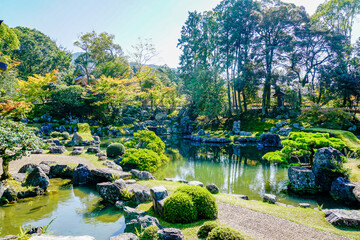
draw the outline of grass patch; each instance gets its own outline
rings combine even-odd
[[[76,157],[82,157],[88,160],[97,168],[105,168],[107,167],[103,165],[103,161],[99,161],[97,156],[94,154],[90,154],[85,152],[79,155],[76,155]],[[62,155],[73,156],[74,158],[74,155],[71,155],[71,152],[67,151]]]
[[[360,166],[360,162],[359,159],[349,158],[347,162],[345,164],[344,162],[344,167],[350,169],[350,181],[357,183],[360,183],[360,168],[357,166]]]
[[[323,231],[356,239],[360,239],[360,233],[359,235],[360,228],[344,228],[336,227],[327,222],[323,212],[311,209],[299,208],[297,207],[291,208],[270,204],[259,201],[249,201],[239,200],[237,197],[226,194],[216,194],[215,196],[217,200],[225,203],[268,214],[297,223]],[[163,221],[159,221],[166,227],[175,227],[181,229],[184,233],[186,239],[198,239],[195,237],[199,228],[204,221],[188,224],[170,224]],[[185,185],[182,183],[167,181],[150,180],[152,181],[139,181],[138,183],[149,187],[160,186],[164,186],[170,193],[180,186]],[[140,205],[139,209],[152,212],[152,203],[148,203]],[[248,236],[246,239],[250,239]]]
[[[360,156],[360,141],[352,132],[341,130],[337,130],[321,128],[309,128],[304,130],[304,131],[311,132],[317,132],[328,133],[333,137],[335,137],[341,139],[346,145],[349,149],[351,151],[355,153],[359,156]]]

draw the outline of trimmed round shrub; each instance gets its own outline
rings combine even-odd
[[[164,214],[166,221],[170,222],[171,223],[187,223],[194,222],[197,218],[197,212],[193,202],[191,198],[188,194],[181,192],[175,192],[177,193],[173,193],[170,197],[166,198],[164,205]]]
[[[63,132],[61,135],[63,139],[68,140],[70,138],[70,134],[67,132]]]
[[[215,228],[211,231],[206,239],[207,240],[243,240],[245,239],[243,235],[239,232],[229,227],[221,226],[222,227],[217,227]]]
[[[145,229],[140,237],[140,240],[156,240],[158,239],[157,234],[158,230],[159,230],[157,226],[151,225],[153,226],[150,226],[146,228]]]
[[[53,138],[57,138],[62,136],[62,134],[60,132],[54,131],[50,133],[50,137]]]
[[[199,186],[186,185],[186,186],[179,187],[175,192],[183,192],[188,194],[192,199],[194,203],[198,213],[197,219],[216,219],[218,215],[218,205],[216,201],[216,198],[206,189]]]
[[[125,154],[125,148],[123,144],[119,143],[116,143],[109,145],[106,150],[107,156],[107,157],[114,158],[121,156],[124,154]]]
[[[125,154],[122,158],[120,164],[127,168],[127,166],[133,166],[133,168],[135,168],[139,170],[144,171],[154,172],[162,164],[160,156],[158,154],[151,150],[145,149],[128,149]]]
[[[199,229],[197,235],[198,237],[202,239],[206,239],[208,236],[208,235],[214,228],[219,227],[219,224],[216,222],[205,222]]]

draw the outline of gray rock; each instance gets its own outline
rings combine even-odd
[[[161,113],[157,113],[155,116],[155,118],[157,121],[161,120],[165,120],[167,117],[167,113],[165,112],[159,112]]]
[[[122,167],[117,164],[113,161],[105,161],[103,164],[103,165],[108,167],[109,168],[114,169],[120,171],[124,170],[122,168]]]
[[[335,209],[326,209],[324,210],[323,210],[325,214],[325,219],[330,223],[334,225],[341,226],[352,227],[356,226],[360,226],[360,211],[356,210]]]
[[[348,131],[355,132],[357,130],[357,126],[355,125],[351,126],[353,127],[348,128]]]
[[[38,167],[37,167],[31,171],[28,175],[26,179],[26,183],[29,185],[34,186],[34,187],[37,186],[44,190],[46,190],[50,182],[48,176]]]
[[[280,128],[279,133],[279,135],[284,136],[288,136],[291,131],[292,133],[292,129],[290,128],[282,127],[284,128]]]
[[[219,193],[219,189],[216,184],[208,184],[206,187],[206,188],[210,193],[215,194]]]
[[[303,130],[305,128],[298,123],[294,123],[293,126],[295,128],[299,130]]]
[[[140,180],[155,180],[156,178],[149,172],[145,171],[141,171],[134,169],[133,168],[130,172]]]
[[[189,184],[188,185],[198,186],[203,187],[203,183],[199,181],[191,181],[187,183]]]
[[[250,136],[253,134],[251,132],[241,131],[240,132],[238,135],[245,136]]]
[[[181,183],[183,183],[187,184],[189,182],[187,180],[181,179],[176,179],[178,180],[173,180],[173,181]]]
[[[134,179],[127,179],[129,180],[125,180],[125,182],[127,185],[131,184],[135,184],[136,182],[136,180]]]
[[[108,182],[98,183],[96,186],[100,196],[106,201],[110,203],[114,204],[118,201],[122,199],[122,190],[126,188],[126,186],[125,182],[121,179],[120,180],[116,180],[114,183]]]
[[[90,147],[87,149],[87,153],[100,153],[101,149],[100,151],[100,148],[96,147]]]
[[[108,168],[98,168],[100,169],[95,169],[91,170],[93,179],[92,180],[97,183],[109,181],[113,181],[115,179],[120,179],[128,177],[132,176],[131,175],[131,173],[120,171],[114,169]]]
[[[39,166],[39,168],[43,170],[45,173],[46,174],[49,176],[50,172],[50,165],[40,163]]]
[[[158,187],[154,187],[150,188],[150,190],[151,196],[153,200],[161,200],[167,197],[168,195],[168,193],[165,187],[163,186],[156,186]]]
[[[16,235],[6,235],[4,238],[0,238],[0,240],[17,240],[19,237]]]
[[[125,232],[133,232],[137,231],[134,229],[144,229],[150,226],[156,226],[160,229],[162,229],[162,228],[157,218],[147,215],[143,216],[141,216],[136,219],[134,219],[127,223],[126,224]]]
[[[44,149],[43,151],[43,149],[39,149],[31,151],[31,154],[43,154]]]
[[[265,133],[261,135],[260,140],[260,144],[264,147],[281,147],[281,141],[279,135],[269,133]]]
[[[231,195],[236,197],[242,200],[249,200],[248,196],[246,195],[232,194]]]
[[[240,135],[241,130],[240,129],[241,125],[241,121],[234,121],[233,124],[232,133],[235,135]]]
[[[18,182],[23,183],[25,182],[25,179],[27,174],[25,173],[15,173],[11,174],[11,176],[14,180]]]
[[[289,181],[291,185],[291,189],[295,191],[302,191],[308,189],[313,189],[315,186],[315,176],[313,172],[309,169],[302,167],[293,166],[288,169],[288,175]]]
[[[142,216],[145,216],[146,214],[146,212],[145,211],[137,210],[137,209],[126,206],[123,208],[124,210],[125,223],[127,223],[134,219],[136,219]]]
[[[1,181],[0,182],[0,202],[1,200],[1,199],[5,190],[5,188]]]
[[[125,206],[125,202],[121,200],[120,201],[116,201],[115,204],[115,205],[118,209],[123,210]]]
[[[275,133],[278,129],[274,127],[270,129],[271,134],[272,133]]]
[[[66,150],[65,146],[54,146],[56,147],[52,147],[48,150],[50,150],[50,153],[59,153],[61,154],[65,152]]]
[[[98,154],[97,152],[95,156],[100,157],[98,158],[102,157],[106,157],[106,154],[102,152],[98,152]]]
[[[71,154],[74,155],[79,155],[83,153],[84,149],[84,147],[73,147],[73,150]]]
[[[316,182],[316,184],[321,186],[325,191],[330,191],[332,182],[338,177],[341,177],[341,175],[332,174],[330,175],[328,170],[325,169],[334,169],[334,164],[340,163],[342,154],[337,150],[334,148],[330,147],[326,147],[324,148],[318,149],[315,154],[314,161],[312,168],[312,170],[315,176]]]
[[[360,202],[360,184],[357,184],[354,189],[353,192],[354,195],[358,202],[359,204]]]
[[[298,207],[306,208],[310,208],[312,206],[308,203],[300,203],[299,202]]]
[[[205,131],[202,129],[200,129],[198,133],[196,134],[200,136],[204,136],[205,135]]]
[[[50,167],[50,171],[49,176],[51,178],[58,178],[69,179],[73,179],[73,170],[70,166],[62,164],[58,164],[60,165],[54,165]]]
[[[139,237],[137,236],[133,233],[125,233],[115,236],[111,237],[110,240],[139,240]]]
[[[29,239],[32,240],[95,240],[95,238],[90,236],[61,236],[45,235],[41,234],[43,235],[33,236]]]
[[[275,124],[277,128],[280,128],[287,125],[289,123],[286,121],[282,121],[284,122],[279,122]]]
[[[158,231],[158,239],[161,240],[180,240],[184,239],[184,235],[181,231],[181,230],[174,228],[165,228]]]
[[[72,181],[74,185],[83,185],[89,183],[89,182],[91,178],[92,173],[91,172],[87,166],[82,164],[80,164],[76,167],[75,167],[73,175],[73,179]]]
[[[333,181],[333,182],[331,186],[330,194],[334,199],[339,200],[347,204],[352,205],[350,204],[355,204],[358,202],[356,196],[355,196],[353,191],[354,191],[356,185],[348,180],[343,178],[344,177],[340,177]]]
[[[276,195],[270,194],[264,194],[263,199],[264,202],[268,202],[274,204],[277,202],[277,198]]]
[[[132,199],[136,202],[141,203],[152,200],[151,199],[150,189],[149,187],[137,184],[132,184],[128,186],[128,191],[134,194]]]
[[[33,170],[39,166],[33,163],[29,163],[27,164],[26,164],[20,168],[19,173],[28,173],[32,171]]]
[[[83,138],[78,134],[80,133],[75,132],[71,141],[71,145],[76,146],[82,145],[81,144],[83,140]]]

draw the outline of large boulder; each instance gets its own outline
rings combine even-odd
[[[43,170],[42,170],[38,167],[37,167],[31,171],[28,175],[25,182],[29,185],[32,186],[36,187],[37,186],[44,190],[46,190],[49,184],[49,179],[47,175],[45,174]]]
[[[80,146],[83,140],[83,138],[81,137],[79,133],[75,132],[71,141],[71,145],[74,146]]]
[[[181,231],[181,230],[174,228],[165,228],[158,231],[158,239],[161,240],[180,240],[184,239],[184,235]]]
[[[83,153],[84,149],[84,147],[74,147],[72,153],[70,154],[75,155],[81,155]]]
[[[326,220],[331,224],[339,226],[352,227],[360,226],[360,211],[356,210],[335,209],[325,209],[324,211]]]
[[[22,183],[24,183],[27,176],[27,173],[15,173],[11,174],[11,177],[16,181]]]
[[[130,172],[140,180],[155,180],[156,178],[149,172],[145,171],[141,171],[134,169],[133,168]]]
[[[234,121],[233,124],[232,133],[235,135],[240,135],[241,131],[240,129],[241,121]]]
[[[217,185],[215,184],[207,184],[206,188],[210,193],[215,194],[219,193],[219,189]]]
[[[316,182],[316,184],[321,186],[325,191],[330,191],[332,183],[336,178],[341,177],[342,177],[341,174],[337,174],[336,172],[331,171],[331,169],[334,169],[336,164],[338,164],[342,161],[341,159],[342,153],[334,148],[330,147],[326,147],[324,148],[318,149],[315,154],[314,161],[312,168],[312,170],[315,176]]]
[[[160,229],[162,229],[162,228],[157,218],[147,215],[145,215],[132,220],[126,224],[125,232],[135,232],[137,228],[138,229],[144,229],[150,226],[156,226]]]
[[[75,168],[73,174],[73,179],[72,181],[74,185],[81,185],[89,183],[89,182],[91,178],[92,173],[91,172],[87,166],[82,164],[80,164],[76,167]]]
[[[124,233],[116,236],[110,237],[110,240],[139,240],[139,237],[137,236],[133,233]]]
[[[49,176],[51,178],[58,178],[69,179],[73,179],[73,171],[72,167],[69,166],[64,164],[57,164],[59,165],[54,165],[50,167],[50,171]]]
[[[28,173],[32,171],[33,170],[38,167],[38,165],[31,163],[27,164],[26,164],[22,166],[18,172],[19,173]]]
[[[168,193],[165,187],[163,186],[156,186],[158,187],[153,187],[150,189],[152,200],[153,198],[153,206],[155,213],[156,213],[161,216],[163,215],[165,199],[168,195]]]
[[[291,187],[292,190],[297,191],[310,191],[315,188],[316,184],[315,180],[315,176],[313,172],[310,169],[302,167],[293,166],[288,169],[288,176]]]
[[[48,150],[50,150],[50,153],[59,153],[61,154],[65,152],[66,150],[65,146],[54,146],[56,147],[52,147]]]
[[[137,210],[137,209],[126,206],[122,209],[124,210],[125,223],[127,223],[134,219],[136,219],[138,218],[146,215],[146,213],[145,211]]]
[[[277,202],[277,198],[276,195],[270,194],[264,194],[263,197],[263,201],[266,202],[274,204]]]
[[[331,188],[330,194],[334,199],[339,200],[349,205],[358,203],[353,191],[354,191],[356,185],[348,180],[343,178],[344,177],[339,177],[332,183]]]
[[[270,133],[265,133],[261,135],[260,140],[260,145],[262,145],[264,147],[281,147],[281,141],[279,135]]]
[[[108,182],[98,183],[96,186],[100,196],[106,201],[110,203],[114,204],[118,201],[122,199],[122,190],[126,188],[126,184],[125,184],[124,180],[120,179],[118,181],[117,179],[114,183]]]
[[[121,171],[123,170],[121,166],[117,164],[113,161],[105,161],[103,164],[103,165],[108,167],[109,168],[115,169],[116,170]]]
[[[97,168],[99,169],[95,169],[91,170],[92,174],[92,181],[96,183],[106,182],[108,181],[112,181],[115,179],[120,179],[128,177],[131,177],[132,174],[127,172],[119,171],[114,169],[108,168]]]
[[[1,200],[1,199],[5,190],[5,188],[3,184],[2,183],[1,181],[0,184],[0,202]]]
[[[101,151],[99,147],[90,147],[87,149],[87,153],[95,153],[96,154],[101,152]]]
[[[132,199],[136,202],[141,203],[152,200],[151,199],[150,189],[149,187],[137,184],[132,184],[128,186],[128,191],[132,193],[133,195]]]

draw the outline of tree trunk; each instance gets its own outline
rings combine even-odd
[[[247,105],[245,92],[244,91],[242,92],[243,98],[243,102],[244,110],[246,113],[247,109]]]
[[[9,163],[8,161],[3,159],[2,166],[3,170],[3,174],[1,176],[0,180],[5,180],[9,178],[10,177],[9,170]]]
[[[238,114],[239,116],[241,112],[243,112],[242,108],[241,99],[241,94],[239,90],[238,92],[238,98],[239,110],[239,114]]]

